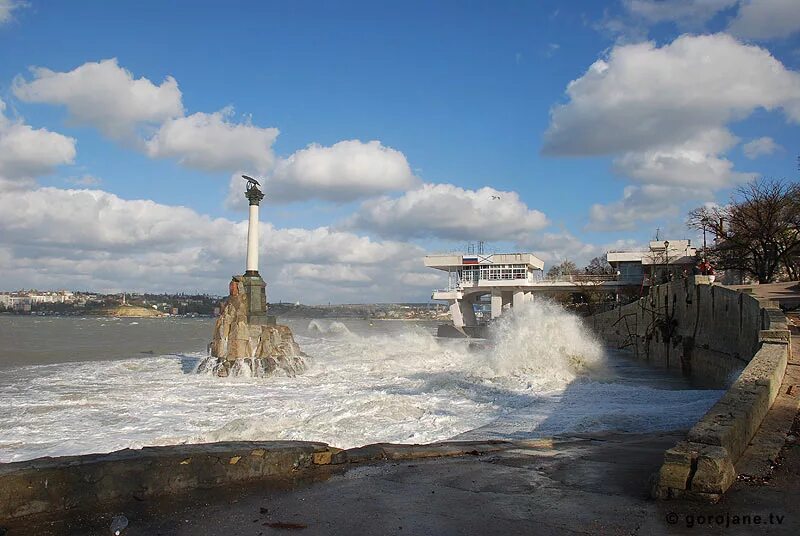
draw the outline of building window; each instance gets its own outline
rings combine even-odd
[[[528,279],[528,271],[526,265],[511,265],[507,264],[501,265],[488,265],[469,266],[465,266],[458,270],[459,280],[467,282],[476,282],[479,280],[488,280],[495,281]]]

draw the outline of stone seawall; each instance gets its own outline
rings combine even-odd
[[[324,443],[295,441],[238,442],[152,447],[101,454],[37,459],[0,465],[0,522],[44,515],[57,518],[89,512],[110,512],[127,504],[200,490],[257,481],[264,489],[277,488],[326,477],[325,466],[375,462],[385,460],[404,460],[471,455],[521,448],[548,450],[553,447],[554,440],[540,439],[527,441],[455,441],[422,445],[376,444],[345,450],[332,447]]]
[[[777,319],[782,328],[786,330],[785,317],[774,303],[761,303],[751,296],[717,285],[708,284],[708,278],[699,276],[692,279],[680,280],[652,288],[647,296],[612,311],[591,316],[588,320],[593,330],[612,347],[629,349],[639,359],[658,366],[677,369],[701,383],[711,386],[727,387],[752,359],[759,347],[759,331],[768,328]]]
[[[125,450],[104,454],[36,459],[30,461],[0,464],[0,520],[42,513],[95,508],[101,504],[129,500],[144,500],[155,496],[178,493],[189,489],[206,488],[250,480],[281,481],[296,478],[299,473],[310,468],[320,456],[331,457],[327,444],[310,442],[278,441],[186,445],[144,448],[140,450]]]
[[[716,501],[736,479],[735,464],[745,451],[776,398],[785,373],[790,351],[790,335],[786,318],[773,302],[760,302],[752,296],[710,283],[704,276],[673,282],[652,288],[646,297],[613,311],[588,317],[589,324],[600,337],[615,347],[629,349],[637,358],[659,366],[678,369],[699,383],[729,389],[689,432],[686,439],[665,453],[664,463],[653,486],[653,495],[659,498],[687,497]]]

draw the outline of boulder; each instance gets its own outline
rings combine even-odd
[[[229,296],[222,311],[215,324],[212,341],[209,345],[210,355],[200,365],[198,372],[210,373],[222,377],[240,375],[263,377],[280,372],[293,376],[305,370],[304,354],[297,344],[289,327],[284,325],[273,324],[251,323],[248,314],[247,293],[238,292]]]

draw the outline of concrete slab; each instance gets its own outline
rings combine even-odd
[[[541,534],[630,533],[626,526],[652,524],[650,534],[657,534],[660,520],[647,496],[649,475],[657,470],[664,450],[683,436],[682,432],[648,435],[608,435],[599,439],[571,438],[560,441],[532,441],[511,449],[464,456],[321,466],[320,470],[329,470],[328,480],[284,490],[268,489],[257,484],[216,489],[181,497],[165,497],[118,506],[131,522],[124,535],[274,534],[291,526],[303,526],[302,534],[528,534],[533,530]],[[115,511],[92,513],[49,521],[43,518],[18,521],[9,534],[104,534]]]
[[[785,309],[796,309],[800,304],[800,283],[796,281],[788,282],[763,284],[743,285],[724,285],[728,288],[749,294],[761,300],[766,300],[775,302]]]
[[[648,499],[649,475],[659,469],[664,450],[685,436],[684,432],[642,435],[612,434],[593,439],[582,438],[548,442],[543,450],[523,447],[469,456],[322,466],[318,469],[330,471],[324,481],[298,483],[284,489],[266,488],[257,484],[203,491],[182,497],[136,502],[114,512],[97,512],[66,520],[34,520],[8,527],[8,535],[107,534],[111,516],[123,512],[131,522],[123,536],[158,535],[246,535],[297,534],[398,535],[577,534],[630,535],[697,534],[762,534],[764,528],[750,525],[718,526],[717,516],[746,515],[763,515],[765,526],[772,513],[773,523],[766,527],[769,534],[795,534],[800,528],[795,506],[800,494],[800,446],[785,454],[786,461],[769,484],[757,488],[740,481],[716,506],[677,501],[657,502]]]

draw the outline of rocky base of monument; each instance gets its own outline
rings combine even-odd
[[[248,305],[246,295],[239,294],[229,296],[221,315],[217,320],[212,341],[210,345],[210,356],[204,359],[197,371],[201,373],[212,373],[221,377],[241,375],[263,377],[281,373],[293,376],[305,370],[304,354],[295,341],[289,327],[284,325],[252,323],[248,320]]]

